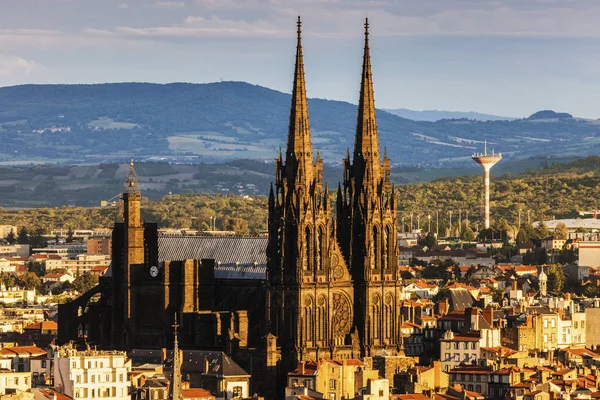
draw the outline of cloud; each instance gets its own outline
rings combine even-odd
[[[548,0],[509,0],[484,2],[473,0],[447,0],[435,2],[424,2],[420,0],[406,0],[400,3],[388,0],[358,0],[354,1],[326,0],[190,0],[155,2],[149,8],[196,10],[193,14],[176,21],[169,17],[155,16],[151,22],[128,26],[120,25],[95,28],[126,36],[150,38],[231,37],[286,37],[294,35],[295,28],[293,20],[297,14],[302,15],[305,26],[304,32],[306,36],[347,38],[362,36],[362,21],[367,14],[372,24],[372,36],[377,37],[389,37],[408,36],[418,37],[437,36],[474,37],[478,36],[600,38],[600,7],[597,3],[571,2]]]
[[[0,54],[0,76],[6,76],[15,74],[24,75],[28,75],[39,70],[43,69],[43,66],[31,60],[28,60],[17,56],[11,55],[6,55]]]
[[[151,5],[151,7],[155,8],[168,9],[178,9],[185,8],[185,3],[181,1],[182,2],[176,1],[167,1],[163,2],[158,2]]]
[[[128,9],[129,7],[130,6],[126,3],[120,3],[117,8],[121,10]]]

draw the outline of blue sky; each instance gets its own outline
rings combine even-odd
[[[295,45],[295,17],[301,13],[303,20],[305,65],[308,96],[356,102],[358,97],[364,17],[368,16],[371,23],[371,49],[377,106],[383,108],[436,109],[485,112],[509,116],[525,116],[541,109],[553,109],[588,118],[600,118],[600,0],[192,0],[170,1],[140,0],[0,0],[0,86],[28,83],[90,83],[136,81],[159,82],[213,82],[221,79],[245,81],[287,92],[291,91]]]

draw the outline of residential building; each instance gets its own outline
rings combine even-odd
[[[488,394],[488,385],[489,377],[493,370],[491,367],[474,366],[464,366],[458,366],[449,370],[449,381],[450,385],[454,385],[458,384],[467,390],[483,394]]]
[[[342,360],[326,360],[317,363],[313,362],[301,362],[296,370],[289,373],[287,384],[288,388],[293,388],[304,387],[310,391],[318,393],[322,398],[331,399],[336,399],[353,398],[354,394],[366,386],[370,380],[379,380],[379,374],[377,370],[371,369],[361,361],[354,359]],[[367,397],[369,399],[378,397]]]
[[[17,346],[13,347],[4,348],[0,350],[0,357],[11,360],[11,369],[18,372],[32,372],[32,361],[35,357],[46,356],[48,352],[36,346]]]
[[[420,298],[429,299],[437,294],[439,290],[439,285],[434,283],[429,283],[423,280],[419,280],[417,281],[408,283],[403,289],[403,292],[407,293],[414,294]]]
[[[0,238],[6,238],[12,232],[15,236],[15,238],[18,234],[18,228],[17,226],[9,225],[0,225]]]
[[[36,294],[36,289],[26,289],[17,287],[7,288],[3,285],[0,285],[0,303],[4,304],[27,303],[33,304],[35,302]]]
[[[583,266],[594,268],[600,267],[600,241],[583,241],[579,242],[578,249],[578,265]]]
[[[84,400],[102,398],[113,400],[130,400],[129,389],[131,384],[128,375],[131,370],[131,362],[124,351],[103,351],[91,350],[79,351],[69,346],[55,348],[54,367],[54,388],[69,397]]]
[[[25,257],[29,257],[30,253],[30,246],[27,244],[15,244],[13,245],[0,246],[0,256],[10,256]]]
[[[480,354],[480,336],[477,334],[455,334],[451,331],[446,331],[443,337],[440,341],[440,350],[441,360],[444,371],[449,371],[460,365],[471,365],[476,364]]]
[[[4,396],[5,394],[10,393],[16,391],[26,391],[30,389],[32,384],[31,379],[31,374],[28,372],[17,372],[9,370],[0,370],[0,395]]]
[[[101,237],[93,237],[87,240],[86,244],[87,250],[87,254],[92,255],[105,255],[110,256],[112,249],[112,241],[110,236],[105,236]]]

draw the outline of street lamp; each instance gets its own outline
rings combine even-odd
[[[410,215],[411,219],[410,228],[410,232],[412,232],[413,228],[413,215],[412,211]]]
[[[428,221],[428,235],[431,231],[431,215],[429,214],[427,215]]]

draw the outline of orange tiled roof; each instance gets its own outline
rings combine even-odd
[[[58,392],[51,389],[46,389],[48,390],[39,390],[40,393],[48,399],[65,400],[72,400],[72,398],[63,394]]]
[[[201,388],[192,388],[188,389],[183,389],[182,391],[182,395],[183,399],[188,398],[209,397],[214,395],[209,391]]]
[[[0,350],[1,355],[10,357],[16,355],[32,355],[30,356],[47,354],[46,351],[36,346],[16,346],[14,347],[4,348]]]
[[[43,321],[28,326],[23,329],[28,330],[43,330],[41,331],[50,330],[57,330],[58,326],[56,322],[52,321]]]

